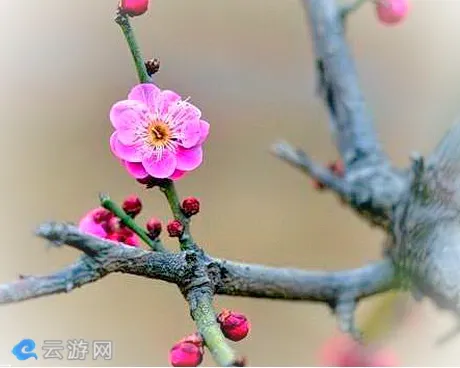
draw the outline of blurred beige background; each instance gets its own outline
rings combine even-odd
[[[382,236],[338,204],[333,195],[314,193],[307,178],[269,155],[268,146],[281,137],[301,146],[322,162],[336,157],[322,103],[315,98],[311,46],[300,1],[262,0],[215,1],[211,0],[153,0],[149,14],[133,22],[146,57],[161,57],[162,69],[155,82],[192,98],[212,124],[204,166],[178,184],[181,195],[197,195],[202,201],[202,212],[193,223],[194,236],[215,256],[273,265],[320,269],[338,269],[358,266],[379,256]],[[97,193],[103,189],[119,200],[132,192],[141,195],[147,209],[143,219],[154,213],[168,219],[166,205],[158,193],[145,190],[127,176],[108,150],[111,127],[107,117],[111,104],[125,96],[137,79],[121,33],[112,20],[117,1],[2,0],[0,44],[1,115],[0,154],[2,177],[0,184],[1,283],[14,280],[19,273],[43,275],[71,263],[78,253],[68,249],[47,249],[45,243],[33,236],[33,229],[44,220],[77,221],[83,213],[97,204]],[[406,165],[412,149],[427,154],[459,111],[460,53],[460,1],[414,0],[409,18],[401,26],[388,28],[377,23],[371,5],[364,6],[350,21],[348,34],[357,59],[362,85],[373,108],[377,129],[391,157],[400,165]],[[194,330],[185,304],[175,287],[134,277],[115,275],[66,295],[54,296],[0,308],[0,364],[45,365],[89,365],[97,363],[47,360],[17,362],[9,351],[22,337],[34,338],[39,345],[43,339],[113,339],[115,360],[96,364],[149,366],[167,365],[168,350],[177,339]],[[304,303],[226,298],[217,298],[218,306],[237,309],[247,314],[254,325],[250,337],[235,346],[254,365],[318,365],[317,349],[336,332],[335,321],[325,306]],[[460,365],[459,338],[440,348],[433,346],[436,338],[448,331],[454,320],[424,302],[420,319],[396,331],[389,344],[398,352],[404,365]],[[372,300],[360,307],[360,321],[371,311]],[[213,364],[208,354],[204,364]]]

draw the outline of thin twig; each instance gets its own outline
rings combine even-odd
[[[101,194],[99,195],[101,206],[105,208],[114,214],[124,225],[130,229],[142,239],[152,250],[157,251],[167,251],[160,240],[152,240],[144,229],[136,223],[134,219],[130,216],[119,206],[115,202],[111,200],[109,196],[105,194]]]
[[[272,146],[272,152],[279,158],[287,162],[293,166],[303,171],[313,179],[316,180],[332,190],[342,197],[349,199],[351,196],[351,189],[346,180],[334,174],[326,168],[312,161],[304,151],[295,148],[285,142],[278,142]]]
[[[132,28],[127,14],[117,11],[115,21],[120,27],[125,37],[127,43],[131,52],[138,76],[141,83],[151,83],[153,78],[148,74],[144,59],[142,55],[141,51],[136,39]]]

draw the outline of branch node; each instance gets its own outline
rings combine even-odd
[[[357,305],[355,298],[338,299],[335,309],[335,312],[337,316],[338,320],[339,326],[342,332],[350,334],[355,340],[360,341],[362,340],[362,332],[356,327],[355,322],[355,312]]]

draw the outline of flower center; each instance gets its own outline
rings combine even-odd
[[[156,160],[161,160],[165,151],[165,150],[175,152],[178,143],[177,140],[180,135],[174,128],[170,126],[164,121],[155,119],[148,124],[147,129],[144,133],[145,142],[150,149],[150,154],[156,155]]]
[[[158,148],[167,146],[171,142],[172,134],[171,130],[167,124],[161,121],[156,120],[151,122],[148,128],[148,142],[153,146]]]

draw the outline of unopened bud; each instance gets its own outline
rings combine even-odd
[[[220,323],[221,329],[225,337],[233,341],[239,341],[246,337],[250,330],[250,324],[247,318],[242,314],[238,313],[228,310],[223,310],[218,316],[218,322]]]
[[[170,237],[180,237],[182,234],[184,230],[184,227],[182,223],[178,220],[172,220],[168,222],[167,226],[167,230]]]
[[[160,220],[154,217],[147,221],[146,227],[150,238],[153,239],[157,239],[160,234],[162,230],[162,224]]]
[[[123,210],[130,216],[134,218],[136,216],[141,212],[142,208],[142,203],[138,196],[134,195],[131,195],[124,200],[122,206]]]
[[[198,199],[194,197],[188,197],[183,200],[182,205],[182,212],[183,212],[185,216],[190,217],[199,213],[200,207],[200,203]]]
[[[407,15],[409,11],[409,0],[376,0],[376,9],[377,17],[381,23],[388,25],[394,25],[402,21]]]
[[[193,343],[187,342],[179,342],[173,346],[169,354],[169,359],[172,366],[177,367],[196,367],[202,362],[204,350]]]
[[[149,0],[121,0],[119,6],[120,10],[124,13],[132,17],[141,15],[145,13],[148,9],[149,4]]]

